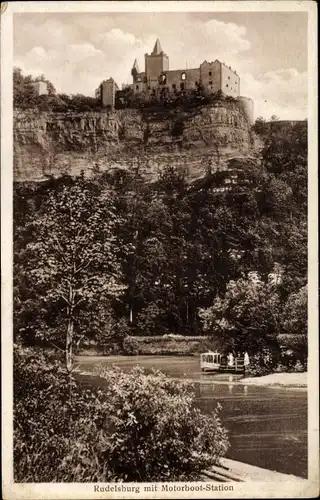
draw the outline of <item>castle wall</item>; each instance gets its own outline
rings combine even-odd
[[[153,88],[157,87],[159,83],[159,75],[163,72],[169,70],[169,60],[167,56],[163,53],[159,54],[151,55],[145,54],[145,70],[147,81],[147,85]]]
[[[37,81],[32,83],[33,87],[35,90],[38,96],[43,95],[48,95],[48,86],[46,82],[42,81]]]
[[[146,75],[145,72],[139,72],[141,73],[137,73],[136,77],[134,79],[133,87],[134,93],[139,93],[145,90],[146,86],[145,79],[146,79]]]
[[[233,71],[228,67],[223,64],[221,64],[221,90],[222,90],[224,94],[231,96],[235,98],[239,96],[240,94],[240,77]]]
[[[164,85],[160,85],[160,87],[165,87],[171,93],[182,90],[182,85],[185,90],[196,89],[196,83],[199,83],[200,79],[200,68],[195,69],[186,69],[174,70],[166,71],[164,74],[166,78],[166,82]]]
[[[237,100],[240,105],[243,112],[249,124],[249,125],[253,125],[254,121],[253,112],[253,103],[252,99],[245,97],[240,96]]]
[[[201,84],[203,85],[204,89],[208,91],[208,93],[215,93],[221,89],[221,63],[217,60],[209,63],[205,60],[200,66],[200,72]]]
[[[115,103],[115,97],[117,89],[117,86],[113,79],[108,79],[110,80],[103,81],[101,85],[101,96],[102,106],[105,107],[109,106],[114,109]]]

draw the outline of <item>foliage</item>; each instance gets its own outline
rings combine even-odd
[[[101,109],[101,103],[99,99],[79,94],[73,95],[61,94],[57,94],[53,84],[43,75],[34,78],[30,75],[23,75],[23,74],[20,68],[15,67],[13,71],[13,99],[14,107],[25,109],[34,108],[44,111],[64,112],[69,111],[85,112]],[[48,94],[38,96],[33,84],[39,81],[44,81],[47,85]]]
[[[161,89],[159,94],[150,95],[145,92],[135,93],[132,86],[129,86],[122,90],[117,92],[116,96],[115,105],[115,109],[134,108],[139,108],[143,110],[149,110],[160,111],[164,109],[169,110],[179,108],[185,110],[189,110],[198,106],[217,103],[223,100],[230,102],[237,102],[232,96],[225,96],[221,90],[215,93],[207,92],[201,84],[197,84],[195,89],[177,89],[173,92],[169,92],[169,90],[165,88]],[[179,135],[178,133],[172,135]]]
[[[58,96],[60,99],[60,106],[53,106],[53,111],[68,111],[85,112],[99,110],[101,109],[101,103],[99,99],[95,97],[91,97],[80,94],[71,95],[63,94],[59,94]]]
[[[140,353],[140,349],[139,342],[135,339],[129,335],[124,338],[122,345],[122,350],[123,354],[128,355],[139,355]]]
[[[290,336],[290,348],[292,352],[291,360],[286,360],[282,363],[292,365],[298,361],[302,363],[303,366],[306,367],[308,354],[308,293],[307,284],[299,289],[296,293],[291,293],[288,297],[282,313],[282,331]]]
[[[307,315],[308,297],[308,293],[307,284],[297,292],[289,295],[284,308],[282,317],[283,327],[283,332],[291,334],[307,336],[308,331],[307,324]]]
[[[56,91],[52,83],[46,79],[44,75],[34,78],[30,75],[24,76],[20,68],[15,67],[13,71],[13,102],[15,107],[24,108],[29,108],[36,107],[40,109],[48,109],[50,103],[51,105],[57,101],[56,96],[55,98]],[[38,96],[33,85],[34,83],[39,81],[44,81],[47,85],[48,95],[44,95]]]
[[[275,370],[278,365],[280,353],[276,352],[277,356],[275,356],[275,352],[271,350],[267,346],[261,348],[259,352],[253,355],[250,359],[250,364],[247,370],[247,376],[256,377],[266,375],[270,373]]]
[[[145,375],[141,369],[135,369],[126,375],[118,369],[100,371],[103,379],[95,378],[100,387],[89,389],[84,387],[57,362],[40,352],[15,346],[14,356],[14,468],[15,482],[81,482],[190,480],[198,477],[201,471],[211,465],[216,464],[228,447],[226,433],[221,425],[217,409],[212,415],[204,415],[198,410],[193,408],[194,394],[191,385],[185,382],[172,380],[160,373]]]
[[[227,437],[219,418],[219,407],[210,415],[204,415],[194,407],[194,394],[190,383],[171,379],[157,371],[147,376],[138,366],[128,374],[124,374],[118,369],[111,370],[100,367],[96,369],[107,383],[106,390],[106,398],[112,402],[113,414],[113,429],[106,458],[108,465],[118,476],[127,481],[155,481],[188,480],[197,479],[201,471],[217,463],[227,450]]]
[[[114,234],[115,226],[118,222],[113,207],[112,191],[104,190],[98,183],[81,178],[74,180],[67,178],[54,184],[48,191],[44,192],[35,217],[30,218],[21,230],[19,236],[25,243],[23,250],[16,260],[16,330],[23,337],[30,321],[34,330],[33,335],[47,341],[57,342],[58,346],[65,348],[67,365],[71,370],[72,360],[72,348],[76,336],[98,334],[101,330],[110,327],[110,302],[118,298],[123,290],[119,265],[115,257],[117,250]],[[29,317],[31,307],[34,315]],[[19,260],[20,256],[23,260],[23,267]]]
[[[250,273],[246,279],[242,278],[236,281],[230,281],[227,286],[225,294],[221,299],[218,295],[210,308],[200,310],[200,315],[204,323],[205,330],[219,333],[222,338],[222,342],[226,349],[231,349],[236,352],[247,352],[252,355],[262,351],[267,346],[277,347],[277,333],[279,329],[280,311],[280,302],[276,287],[272,281],[264,282],[257,273]]]
[[[16,482],[74,482],[87,481],[92,482],[113,480],[113,476],[107,468],[104,458],[104,441],[107,437],[104,423],[108,417],[107,408],[103,406],[105,399],[102,392],[98,393],[82,389],[58,361],[54,361],[49,355],[34,349],[27,349],[16,346],[14,350],[14,477]]]

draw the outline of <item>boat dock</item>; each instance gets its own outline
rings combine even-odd
[[[221,372],[232,373],[245,373],[244,358],[245,357],[236,357],[232,366],[228,365],[227,359],[226,358],[222,358],[219,368],[220,373]]]
[[[247,354],[244,356],[229,356],[223,355],[218,352],[210,352],[201,354],[200,359],[200,365],[202,371],[215,371],[227,373],[238,373],[245,374],[249,365],[249,359]],[[245,356],[247,356],[247,361],[245,357]]]

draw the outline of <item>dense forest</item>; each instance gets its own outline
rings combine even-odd
[[[168,165],[162,172],[157,181],[152,183],[140,174],[139,168],[101,173],[97,167],[93,176],[49,178],[43,183],[16,183],[14,187],[14,271],[15,337],[28,345],[43,344],[64,347],[67,332],[73,344],[89,337],[102,344],[131,335],[160,335],[172,333],[217,335],[235,349],[250,348],[253,353],[265,345],[272,346],[278,333],[299,334],[306,343],[307,322],[307,122],[297,123],[284,131],[276,122],[263,129],[265,143],[260,164],[243,160],[235,182],[227,189],[219,189],[219,173],[210,174],[201,182],[190,184],[185,175]]]

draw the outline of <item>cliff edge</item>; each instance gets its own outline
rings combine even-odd
[[[137,160],[142,164],[145,175],[152,177],[165,165],[169,163],[186,169],[189,176],[193,178],[203,174],[207,165],[211,163],[220,164],[236,154],[251,155],[259,148],[259,142],[242,110],[234,101],[221,101],[214,104],[185,109],[181,108],[169,109],[164,108],[128,109],[109,111],[81,112],[67,112],[63,113],[14,109],[14,180],[19,181],[33,180],[39,181],[50,175],[58,176],[65,172],[76,176],[82,169],[88,176],[96,165],[102,170],[113,168],[130,168]]]

